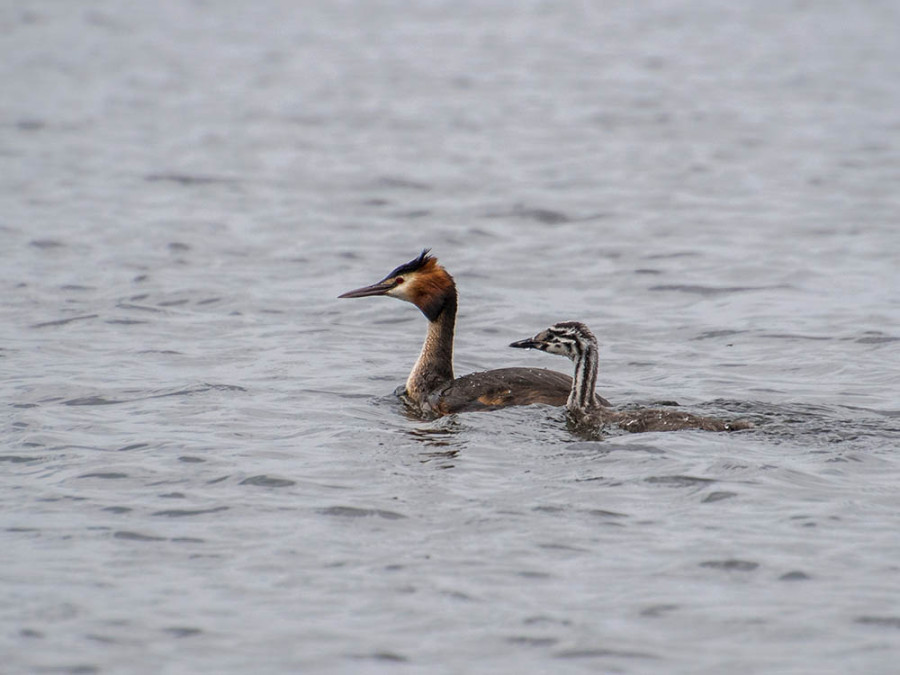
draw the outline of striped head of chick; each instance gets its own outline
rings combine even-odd
[[[597,341],[592,332],[582,323],[574,321],[565,321],[556,324],[540,332],[533,337],[511,343],[509,347],[529,349],[537,349],[552,354],[565,356],[574,361],[578,360],[590,347],[597,348]]]

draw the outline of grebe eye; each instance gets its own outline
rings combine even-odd
[[[395,286],[403,283],[404,281],[403,277],[395,277],[394,282],[393,282]]]

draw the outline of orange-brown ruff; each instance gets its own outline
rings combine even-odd
[[[729,421],[695,415],[674,409],[642,409],[617,411],[598,405],[592,395],[598,368],[598,344],[593,334],[583,323],[572,321],[558,323],[539,333],[535,337],[514,342],[509,346],[517,348],[535,349],[568,357],[575,365],[575,375],[566,406],[569,419],[577,431],[597,431],[613,425],[631,433],[693,429],[711,431],[733,431],[751,428],[753,424],[744,420]]]
[[[474,373],[458,378],[454,377],[452,362],[454,333],[458,298],[454,280],[426,249],[415,259],[398,267],[378,283],[341,294],[340,298],[351,298],[387,295],[415,304],[429,320],[427,333],[420,355],[408,377],[404,393],[409,403],[425,415],[443,415],[456,412],[490,410],[507,406],[540,403],[561,406],[566,403],[572,384],[572,377],[556,371],[533,368],[506,368]],[[598,397],[598,404],[609,405]]]

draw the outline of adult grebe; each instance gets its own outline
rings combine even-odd
[[[428,330],[421,353],[407,379],[404,394],[410,404],[424,414],[438,416],[456,412],[490,410],[508,406],[540,403],[561,406],[567,401],[572,384],[570,376],[552,370],[515,367],[473,373],[454,379],[452,362],[454,333],[458,298],[454,280],[429,252],[426,248],[417,258],[398,267],[377,283],[341,294],[340,299],[387,295],[415,304],[429,320]],[[605,400],[597,396],[596,405],[610,405]]]
[[[627,432],[671,431],[686,429],[697,429],[711,431],[731,431],[750,428],[752,424],[744,420],[727,421],[699,416],[675,410],[647,409],[616,411],[598,405],[591,395],[595,385],[598,366],[598,345],[595,337],[585,325],[579,322],[570,321],[558,323],[530,338],[511,343],[509,347],[538,349],[553,354],[568,356],[575,364],[575,375],[566,404],[568,415],[577,428],[594,429],[614,424]]]

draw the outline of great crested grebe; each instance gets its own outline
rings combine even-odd
[[[532,348],[568,357],[575,363],[575,375],[566,404],[568,415],[577,428],[589,429],[613,425],[630,432],[670,431],[688,429],[697,429],[711,431],[731,431],[750,428],[752,424],[744,420],[727,421],[699,416],[674,410],[648,409],[617,411],[598,406],[591,394],[595,385],[598,366],[598,347],[595,335],[581,322],[568,321],[558,323],[530,338],[511,343],[509,347],[522,348]]]
[[[516,367],[477,372],[455,379],[452,366],[454,332],[458,298],[454,280],[429,252],[426,248],[417,258],[398,267],[377,283],[341,294],[339,298],[353,298],[386,295],[415,304],[429,321],[427,333],[420,355],[408,377],[404,391],[400,391],[415,408],[427,415],[442,415],[458,412],[489,410],[508,406],[541,403],[559,406],[566,404],[572,384],[571,377],[560,372],[544,369]],[[597,405],[610,405],[606,400],[595,396],[592,390],[587,397]]]

